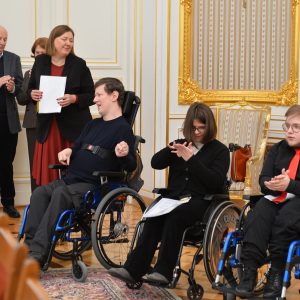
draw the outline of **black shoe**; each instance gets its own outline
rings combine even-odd
[[[14,218],[20,218],[20,214],[14,206],[10,205],[8,206],[4,206],[3,208],[3,212],[7,213],[9,217]]]
[[[41,269],[42,269],[45,263],[44,257],[38,252],[30,251],[29,254],[30,257],[34,259],[38,262]]]
[[[108,273],[112,276],[116,277],[126,282],[127,283],[136,283],[136,281],[125,268],[110,268],[108,271]]]
[[[267,276],[267,282],[264,288],[264,292],[263,294],[264,298],[272,298],[280,297],[282,289],[283,281],[284,270],[282,269],[276,269],[271,267]]]
[[[252,268],[244,268],[242,275],[241,281],[240,282],[236,288],[236,294],[241,297],[250,298],[253,296],[253,292],[256,284],[257,274],[257,270]]]
[[[170,282],[169,281],[165,276],[160,273],[156,272],[152,272],[154,273],[147,274],[145,277],[145,280],[148,282],[160,284],[166,285]]]

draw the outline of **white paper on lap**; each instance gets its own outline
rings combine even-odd
[[[267,199],[270,201],[272,201],[276,198],[278,198],[278,196],[266,195],[263,197]],[[287,193],[286,197],[284,201],[281,202],[283,202],[287,200],[295,197],[295,195],[291,193]]]
[[[192,198],[190,197],[186,197],[179,200],[172,199],[168,198],[163,198],[159,200],[159,202],[152,207],[147,211],[144,213],[143,218],[148,218],[160,216],[166,214],[167,214],[179,206],[185,203],[190,202],[188,201]]]

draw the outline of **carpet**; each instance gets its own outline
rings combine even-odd
[[[83,283],[74,281],[70,269],[51,269],[41,275],[41,282],[51,299],[76,300],[82,299],[87,300],[94,299],[101,300],[99,299],[112,300],[132,300],[141,299],[148,300],[160,299],[169,300],[176,300],[181,299],[172,291],[157,287],[151,286],[147,284],[143,284],[141,288],[137,290],[132,290],[127,287],[125,283],[118,279],[110,276],[104,269],[96,268],[89,268],[87,280]]]

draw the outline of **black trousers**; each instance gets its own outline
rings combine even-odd
[[[246,220],[245,227],[245,234],[241,258],[245,266],[258,268],[260,266],[265,262],[267,249],[269,249],[270,258],[273,267],[280,268],[284,267],[289,246],[293,240],[299,239],[300,235],[300,198],[294,198],[280,204],[276,204],[265,198],[261,198],[250,213]]]
[[[147,219],[144,225],[141,235],[138,239],[136,246],[128,258],[124,266],[128,271],[132,277],[138,280],[145,274],[148,272],[151,262],[157,248],[159,242],[161,242],[157,262],[153,270],[162,274],[170,280],[172,278],[173,270],[176,264],[177,259],[184,230],[188,227],[192,225],[197,221],[202,220],[205,212],[211,202],[192,198],[189,202],[178,207],[168,214],[161,216]]]
[[[27,218],[25,228],[25,233],[26,237],[25,241],[28,246],[30,251],[39,253],[44,258],[48,253],[49,247],[56,223],[60,215],[64,210],[75,207],[79,207],[82,201],[84,194],[89,190],[94,188],[94,185],[87,183],[79,183],[68,185],[67,186],[63,180],[56,180],[47,185],[36,188],[33,193],[30,200],[30,207]]]
[[[31,192],[33,192],[36,187],[37,187],[35,179],[32,176],[32,170],[34,153],[36,138],[36,128],[26,128],[26,132],[28,149],[29,163],[30,167],[31,183]]]
[[[15,157],[18,138],[18,134],[11,134],[8,129],[7,116],[0,115],[0,139],[1,143],[0,152],[0,180],[1,198],[1,202],[3,206],[14,205],[15,189],[13,177],[13,162]]]

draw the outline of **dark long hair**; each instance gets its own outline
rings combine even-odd
[[[193,121],[196,120],[206,125],[204,137],[202,143],[206,143],[212,140],[216,137],[217,131],[217,127],[215,119],[211,109],[206,105],[202,103],[198,102],[194,102],[189,108],[186,115],[183,126],[183,134],[185,138],[188,142],[193,142],[194,144],[194,136]]]

